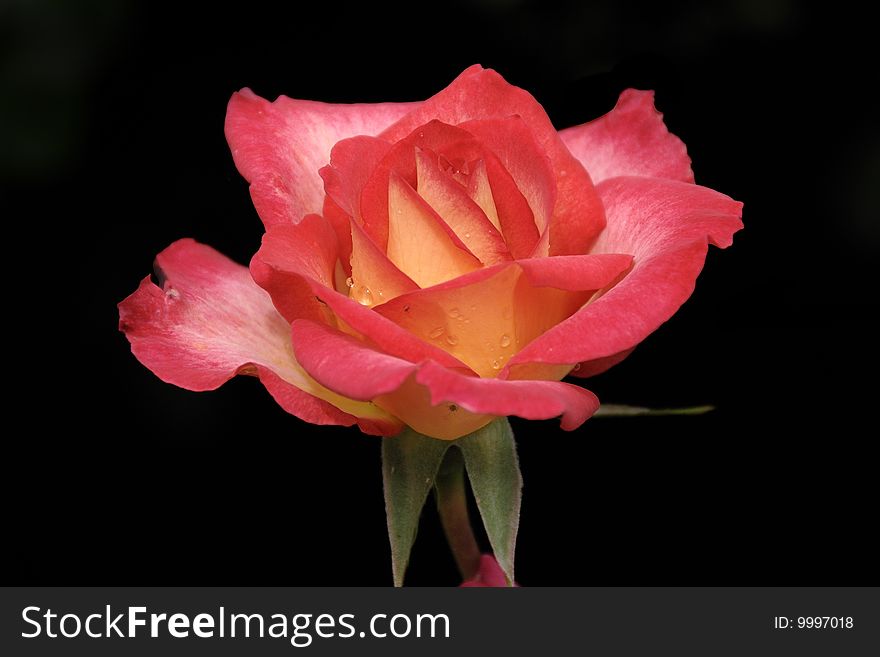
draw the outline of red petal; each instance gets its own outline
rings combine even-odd
[[[357,135],[374,135],[419,105],[415,103],[398,103],[338,105],[292,99],[282,95],[272,104],[246,88],[232,96],[227,109],[225,132],[237,167],[246,180],[251,183],[251,195],[258,213],[267,227],[280,223],[295,223],[306,214],[320,212],[323,205],[324,189],[318,170],[329,162],[331,147],[340,140]]]
[[[119,304],[120,328],[130,341],[133,354],[162,380],[187,389],[199,391],[215,389],[236,374],[255,373],[285,410],[311,423],[352,425],[362,415],[370,428],[387,433],[400,425],[394,419],[370,405],[343,398],[318,384],[303,371],[293,356],[289,325],[275,310],[268,295],[254,283],[247,270],[209,247],[186,238],[173,244],[157,256],[157,263],[165,278],[164,291],[145,278],[136,292]]]
[[[584,422],[598,407],[598,401],[592,393],[576,386],[554,381],[508,381],[467,376],[443,367],[430,359],[417,364],[382,353],[328,326],[299,319],[293,326],[293,341],[296,354],[306,371],[329,388],[349,397],[365,400],[374,400],[385,408],[394,408],[395,415],[417,431],[437,438],[454,439],[483,426],[494,417],[516,415],[529,419],[545,419],[561,416],[562,429],[572,430]],[[426,396],[413,395],[413,387],[422,390]],[[357,366],[356,372],[351,369],[355,362]]]
[[[611,357],[634,347],[670,317],[691,294],[704,262],[708,243],[725,248],[731,244],[733,234],[743,226],[740,220],[742,204],[710,189],[681,182],[647,178],[612,178],[598,186],[608,215],[608,226],[594,247],[594,252],[633,253],[635,266],[619,283],[568,319],[544,334],[516,355],[510,365],[534,363],[569,364]]]
[[[389,187],[393,172],[411,187],[416,188],[418,183],[415,156],[416,148],[438,153],[452,153],[467,162],[482,156],[483,149],[474,136],[467,132],[435,120],[418,126],[411,132],[398,140],[372,172],[363,188],[361,196],[361,209],[365,230],[382,251],[387,249],[389,212]]]
[[[585,253],[605,224],[603,209],[589,176],[581,164],[566,148],[542,107],[528,92],[509,84],[495,71],[483,69],[477,65],[467,69],[445,89],[423,103],[382,132],[379,137],[393,142],[403,138],[419,126],[433,119],[456,125],[467,121],[509,117],[517,114],[529,128],[539,148],[549,157],[557,184],[557,199],[552,218],[548,252],[552,254],[572,254]]]
[[[516,117],[501,119],[488,119],[467,121],[459,126],[478,137],[481,141],[498,159],[500,163],[516,182],[517,187],[526,199],[534,215],[534,220],[539,232],[543,232],[551,218],[556,200],[556,183],[554,171],[548,157],[538,146],[529,128],[521,118]]]
[[[591,122],[561,131],[560,135],[572,154],[580,160],[596,184],[608,178],[619,176],[638,176],[664,178],[692,183],[694,179],[690,160],[683,142],[668,131],[663,121],[662,114],[655,109],[653,102],[654,92],[629,89],[622,93],[614,109],[607,114]]]

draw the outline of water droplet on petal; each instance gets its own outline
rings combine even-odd
[[[411,305],[407,304],[403,306],[403,312],[407,313],[409,312],[411,307],[409,306]]]
[[[441,337],[445,331],[445,327],[439,326],[432,330],[429,334],[429,338],[433,339],[437,339]]]
[[[166,298],[172,300],[176,300],[180,298],[180,294],[179,291],[173,288],[168,288],[165,292]]]
[[[452,318],[454,319],[459,318],[461,314],[459,309],[456,306],[448,311],[448,315]]]
[[[500,369],[500,363],[498,359],[492,361],[492,368],[496,370]]]
[[[464,237],[465,239],[469,239],[471,235],[469,232],[465,232],[464,235]]]
[[[345,282],[346,282],[346,285],[350,288],[354,287],[354,282],[352,277],[348,277]]]
[[[363,285],[358,285],[353,287],[351,293],[352,298],[362,305],[367,306],[371,306],[373,303],[373,295],[371,290],[367,287]]]
[[[449,333],[446,337],[446,341],[448,345],[453,346],[457,345],[459,341],[457,337]]]
[[[455,412],[458,410],[458,406],[455,404],[449,404],[448,406],[448,410],[451,412]]]
[[[505,334],[501,336],[500,343],[500,347],[504,348],[508,347],[511,343],[511,341],[510,337],[506,334]]]
[[[573,371],[577,371],[581,369],[581,365],[582,364],[579,363],[575,364],[572,370]]]

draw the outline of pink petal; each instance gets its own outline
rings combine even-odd
[[[267,227],[281,223],[295,223],[304,215],[322,211],[324,194],[323,183],[317,172],[330,161],[331,147],[340,140],[358,135],[375,135],[407,113],[418,107],[419,103],[396,103],[338,105],[280,97],[273,104],[246,89],[232,95],[227,111],[225,131],[237,168],[251,185],[251,195],[259,215]]]
[[[607,211],[608,226],[594,246],[594,253],[632,253],[635,267],[619,283],[568,319],[542,335],[513,358],[510,367],[531,363],[569,364],[613,357],[634,347],[670,317],[691,294],[705,259],[708,243],[725,248],[732,243],[733,234],[743,226],[740,220],[742,204],[710,189],[686,183],[661,179],[620,177],[607,180],[599,185],[599,190]],[[594,366],[586,362],[587,370]]]
[[[401,427],[395,419],[371,405],[343,398],[320,385],[304,372],[293,356],[289,325],[274,308],[268,295],[255,284],[247,270],[209,247],[185,238],[176,242],[159,254],[157,264],[165,278],[164,291],[145,278],[136,292],[119,304],[120,328],[130,341],[133,354],[162,380],[194,391],[213,390],[237,374],[256,374],[279,404],[287,411],[311,423],[351,425],[363,418],[365,426],[381,433],[395,433]]]
[[[497,72],[476,65],[467,69],[446,88],[385,129],[379,136],[392,142],[403,138],[419,126],[433,120],[455,125],[469,121],[519,116],[529,128],[540,150],[549,157],[557,184],[557,195],[552,220],[548,247],[551,254],[573,254],[584,253],[604,226],[605,220],[602,206],[589,176],[582,165],[566,148],[542,107],[529,93],[506,82]]]
[[[251,273],[257,284],[269,293],[277,309],[290,322],[297,318],[322,319],[325,311],[313,292],[311,284],[304,281],[314,281],[321,286],[335,288],[335,275],[337,259],[337,244],[335,232],[329,223],[319,215],[306,215],[298,224],[280,224],[269,228],[263,237],[261,247],[251,260],[250,267]]]
[[[324,385],[342,395],[356,399],[373,400],[419,432],[441,439],[454,439],[479,428],[495,417],[516,415],[529,419],[544,419],[561,416],[562,429],[572,430],[584,422],[598,407],[598,401],[592,393],[576,386],[554,381],[509,381],[468,376],[444,367],[431,359],[415,364],[376,350],[357,340],[325,325],[305,320],[297,320],[293,326],[294,348],[299,361],[308,372]],[[357,374],[351,370],[351,363],[357,363]]]
[[[692,183],[694,179],[690,160],[683,142],[668,131],[663,121],[662,114],[655,109],[653,102],[654,92],[629,89],[622,93],[614,109],[607,114],[591,122],[560,131],[560,136],[573,155],[583,164],[596,184],[608,178],[619,176],[638,176],[664,178]]]
[[[343,140],[333,146],[329,165],[322,168],[319,172],[324,182],[325,198],[322,212],[336,231],[340,250],[340,259],[347,275],[351,275],[350,262],[352,242],[350,219],[354,219],[359,225],[363,225],[360,201],[363,188],[376,167],[392,146],[388,143],[372,137],[361,136]]]

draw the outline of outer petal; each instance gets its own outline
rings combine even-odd
[[[518,114],[531,131],[538,145],[549,158],[555,174],[558,193],[551,223],[551,230],[548,247],[551,254],[583,254],[604,226],[605,220],[602,207],[589,176],[581,164],[566,148],[541,105],[527,92],[506,82],[497,72],[476,65],[467,69],[447,87],[382,132],[379,136],[389,141],[395,141],[404,137],[420,125],[435,119],[455,125],[476,119],[506,118]]]
[[[416,107],[420,103],[396,103],[340,105],[292,99],[281,95],[273,104],[247,89],[232,95],[227,111],[225,132],[237,167],[246,180],[251,183],[251,195],[258,213],[266,226],[299,221],[303,215],[322,211],[324,189],[318,171],[329,162],[331,149],[336,142],[357,135],[374,135]]]
[[[365,419],[363,427],[379,433],[393,433],[400,429],[398,422],[371,404],[343,398],[315,382],[296,362],[291,346],[289,325],[275,310],[268,295],[253,283],[248,270],[208,247],[186,238],[172,244],[157,257],[157,264],[165,278],[164,291],[145,278],[136,292],[120,303],[120,328],[130,341],[134,356],[164,381],[195,391],[215,389],[236,374],[256,374],[281,406],[289,412],[311,423],[352,425],[361,417]]]
[[[374,399],[385,408],[393,407],[398,417],[417,431],[440,439],[454,439],[475,430],[497,416],[517,415],[529,419],[544,419],[561,416],[562,429],[572,430],[584,422],[598,407],[598,400],[592,393],[579,387],[555,381],[508,381],[463,375],[429,360],[416,364],[385,354],[327,326],[306,320],[297,320],[293,326],[293,341],[297,357],[307,371],[329,388],[357,399]],[[349,365],[354,362],[359,364],[360,376],[353,376]]]
[[[742,204],[710,189],[690,184],[660,179],[623,177],[607,180],[598,187],[608,214],[608,227],[595,246],[595,252],[630,253],[634,255],[634,267],[623,280],[568,319],[547,332],[524,349],[511,360],[512,377],[516,377],[516,366],[531,363],[569,364],[611,357],[631,349],[667,320],[691,294],[704,262],[708,243],[725,248],[732,243],[733,234],[743,226],[740,219]]]
[[[563,130],[559,133],[563,141],[572,153],[586,168],[595,184],[612,177],[621,176],[639,176],[665,178],[693,183],[694,178],[684,142],[667,130],[661,114],[653,107],[654,92],[629,89],[622,93],[614,109],[606,115],[588,123]]]

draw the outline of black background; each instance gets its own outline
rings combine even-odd
[[[314,428],[281,411],[256,380],[242,377],[211,393],[192,393],[163,384],[133,358],[117,325],[116,303],[136,288],[157,252],[179,237],[192,236],[245,263],[258,245],[263,230],[223,138],[223,120],[229,95],[245,85],[268,99],[280,94],[338,102],[424,99],[475,61],[534,93],[560,129],[605,113],[627,86],[654,89],[668,126],[687,143],[698,181],[745,202],[745,228],[729,251],[712,250],[693,299],[624,363],[586,384],[605,401],[654,406],[716,404],[717,412],[698,418],[593,419],[571,434],[551,422],[514,421],[525,484],[516,573],[523,584],[858,584],[872,578],[879,547],[870,531],[877,509],[872,344],[876,337],[879,152],[871,22],[836,5],[833,13],[786,0],[645,5],[629,2],[451,1],[390,6],[367,2],[192,4],[32,1],[3,4],[0,40],[3,73],[2,170],[13,203],[5,210],[7,418],[3,444],[6,581],[29,584],[390,584],[390,566],[383,507],[378,440],[344,428]],[[430,504],[414,550],[408,583],[448,585],[459,581]]]

